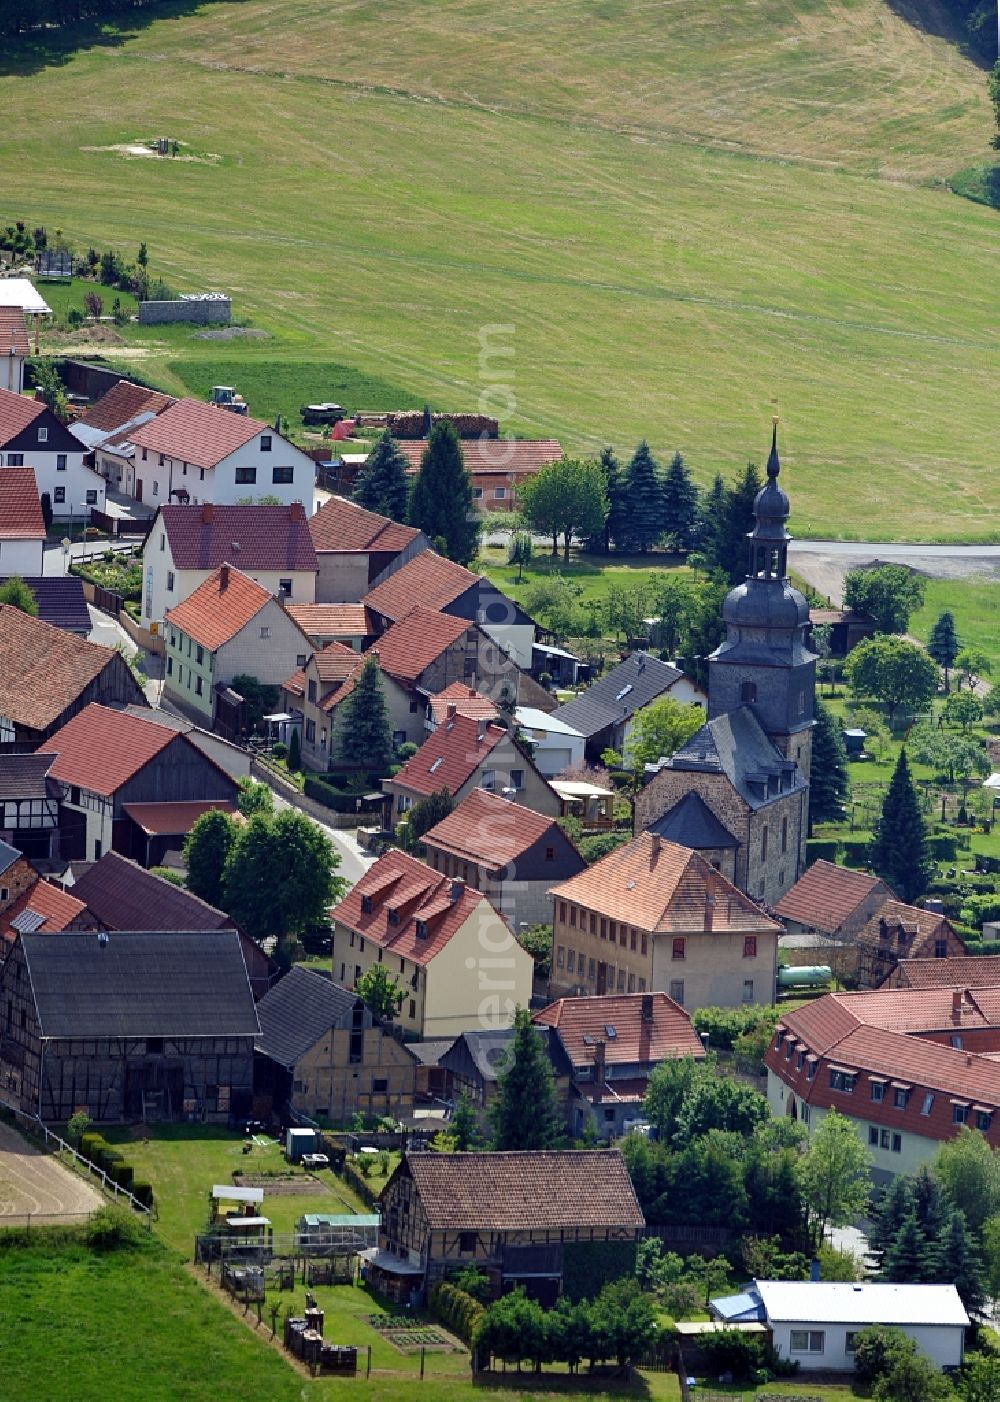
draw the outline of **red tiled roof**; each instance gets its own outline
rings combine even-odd
[[[21,612],[9,605],[0,605],[0,713],[15,723],[32,729],[43,730],[57,718],[104,669],[117,661],[114,652]]]
[[[314,604],[286,604],[286,611],[310,638],[364,637],[375,632],[374,625],[365,606],[359,603],[318,603]]]
[[[780,932],[781,927],[696,852],[645,831],[552,891],[553,896],[654,933],[727,933]]]
[[[30,353],[30,346],[23,312],[18,308],[0,307],[0,356],[10,356],[27,357]]]
[[[442,610],[479,582],[480,576],[430,550],[425,550],[366,594],[361,601],[378,613],[393,621],[401,619],[418,604],[430,609]]]
[[[439,725],[448,718],[450,705],[455,707],[455,713],[477,720],[488,721],[495,720],[499,713],[496,703],[458,680],[429,698],[432,719]]]
[[[453,811],[425,834],[424,841],[432,847],[442,849],[459,858],[492,869],[503,868],[557,827],[555,819],[538,814],[516,803],[480,788],[471,791]]]
[[[292,695],[302,696],[306,695],[307,675],[310,670],[315,669],[318,682],[318,704],[323,711],[328,713],[352,691],[357,676],[365,661],[365,656],[335,640],[313,655],[306,667],[298,670],[282,683],[283,689]]]
[[[186,599],[165,614],[165,621],[212,652],[229,641],[259,613],[274,598],[268,590],[233,566],[222,564]]]
[[[774,907],[778,915],[827,933],[835,933],[881,882],[878,877],[836,865],[824,860],[816,860]]]
[[[495,474],[519,476],[536,473],[540,467],[562,457],[562,447],[557,440],[476,439],[461,439],[461,447],[465,469],[472,475]],[[411,473],[419,469],[427,444],[421,440],[398,440],[396,445],[407,459]]]
[[[30,467],[5,467],[0,470],[0,539],[45,539],[46,534],[34,469]]]
[[[1000,956],[980,956],[950,957],[944,959],[928,958],[906,959],[899,961],[896,972],[901,980],[901,987],[920,988],[960,986],[969,989],[981,987],[1000,986]]]
[[[151,420],[130,433],[130,441],[139,447],[172,457],[200,468],[211,468],[262,432],[273,432],[272,426],[267,423],[232,413],[225,409],[190,398],[182,398]]]
[[[315,549],[320,552],[349,552],[398,553],[411,544],[420,533],[417,529],[403,525],[381,515],[369,511],[342,497],[333,496],[310,518],[309,525]]]
[[[859,943],[883,949],[895,956],[904,952],[927,949],[928,943],[951,934],[957,941],[958,937],[945,916],[903,903],[894,899],[888,899],[881,904],[856,937]],[[901,929],[906,936],[906,946],[899,946],[898,933]],[[883,921],[891,937],[889,941],[882,940]]]
[[[245,571],[261,570],[316,571],[318,566],[307,519],[301,502],[288,505],[165,505],[160,508],[159,517],[166,534],[175,568],[181,570],[213,570],[227,561]]]
[[[44,917],[42,924],[35,927],[36,932],[62,931],[73,920],[85,910],[84,902],[40,878],[11,905],[0,914],[0,935],[5,941],[12,942],[18,934],[13,922],[26,911]]]
[[[404,682],[415,683],[422,673],[473,626],[469,621],[444,614],[430,608],[418,605],[403,618],[392,624],[371,646],[369,651],[376,652],[383,670]]]
[[[692,1026],[690,1015],[662,991],[648,994],[617,994],[589,997],[561,998],[534,1014],[534,1021],[557,1028],[569,1056],[575,1067],[594,1063],[594,1047],[597,1041],[605,1043],[605,1064],[653,1064],[664,1059],[688,1056],[698,1059],[705,1057],[704,1045]],[[651,1016],[643,1019],[643,1004],[649,1008]]]
[[[5,389],[0,389],[0,444],[5,443],[22,432],[39,416],[48,412],[44,403],[15,393]]]
[[[124,811],[146,835],[155,836],[162,835],[169,836],[186,835],[200,816],[209,811],[219,810],[232,815],[238,811],[235,805],[225,800],[205,800],[201,801],[173,801],[124,804]]]
[[[467,921],[478,913],[500,920],[486,898],[479,892],[442,876],[423,863],[399,850],[391,850],[381,857],[357,883],[342,902],[331,909],[331,920],[420,966],[429,963]],[[362,897],[371,897],[373,909],[368,914],[362,908]],[[398,912],[398,924],[389,924],[389,910]],[[427,935],[418,935],[418,921],[426,925]]]
[[[173,729],[93,702],[73,717],[44,743],[47,750],[57,755],[49,772],[51,777],[104,796],[112,794],[175,740],[189,743]]]
[[[111,850],[90,867],[73,885],[74,894],[91,914],[99,927],[120,931],[187,932],[236,928],[231,918],[185,889],[180,888]]]
[[[410,792],[425,796],[446,788],[454,795],[465,785],[482,762],[508,734],[505,728],[494,725],[486,725],[457,714],[435,730],[412,758],[408,760],[391,782]]]
[[[430,1230],[502,1232],[571,1229],[581,1227],[638,1229],[646,1225],[620,1150],[599,1150],[438,1153],[408,1153],[396,1174],[410,1173]]]
[[[145,412],[159,413],[175,402],[172,397],[138,384],[121,379],[93,405],[83,412],[81,419],[93,428],[108,432],[118,429],[132,420],[138,415]]]

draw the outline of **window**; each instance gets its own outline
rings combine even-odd
[[[743,980],[742,1001],[745,1004],[752,1004],[754,1000],[754,982],[752,978]]]
[[[411,999],[409,1002],[409,1016],[410,1020],[415,1020],[416,1016],[416,1005],[415,1000]]]
[[[674,1002],[683,1005],[684,999],[684,980],[671,980],[669,986],[669,995]]]
[[[493,493],[494,499],[501,500],[506,498],[507,492],[505,487],[495,487]]]
[[[168,675],[173,675],[173,658],[168,656],[166,669]]]
[[[48,427],[39,427],[37,431],[37,440],[40,444],[48,441]]]
[[[315,704],[317,697],[317,683],[313,680],[309,680],[307,686],[307,691],[308,701]]]
[[[152,486],[152,494],[154,497],[159,495],[159,484],[158,479],[154,479]]]
[[[787,816],[782,818],[781,833],[781,850],[782,854],[786,854],[787,848],[788,824]]]
[[[927,1092],[924,1096],[920,1114],[924,1116],[929,1116],[933,1107],[935,1098],[933,1093]]]
[[[476,1249],[477,1235],[475,1232],[461,1232],[459,1235],[459,1249],[461,1254],[474,1254]]]
[[[854,1354],[856,1346],[857,1331],[848,1331],[845,1336],[845,1352]]]
[[[472,491],[473,499],[483,499],[483,489],[480,487],[473,487]]]
[[[940,959],[947,957],[948,949],[947,938],[942,939],[936,939],[934,947],[934,957]]]
[[[316,732],[314,720],[308,719],[305,723],[305,737],[308,743],[315,743],[315,736]]]
[[[869,1147],[877,1148],[879,1143],[879,1131],[877,1126],[871,1126],[870,1124],[868,1131],[868,1141]]]
[[[147,461],[147,448],[142,448],[141,453],[142,461]]]
[[[805,1056],[804,1050],[799,1050],[796,1059],[796,1070],[800,1072],[803,1068]]]
[[[199,696],[203,694],[203,680],[201,676],[196,677],[196,683],[195,687],[196,693]]]
[[[161,453],[158,457],[158,466],[165,466],[165,456]]]
[[[570,948],[567,954],[567,961],[566,965],[568,972],[574,972],[576,965],[576,951]]]
[[[596,961],[592,957],[588,962],[588,981],[593,982],[596,976]],[[581,966],[582,964],[582,956],[581,958]]]
[[[388,1089],[388,1082],[387,1078],[377,1078],[372,1080],[372,1094],[386,1094]]]
[[[524,789],[524,773],[523,769],[513,769],[510,773],[510,787],[518,791]]]
[[[968,1112],[969,1108],[968,1104],[957,1102],[953,1102],[953,1123],[957,1125],[965,1125],[968,1120]]]
[[[54,490],[54,503],[59,504],[65,503],[66,495],[66,490],[64,486],[57,486]]]
[[[596,915],[592,912],[589,913],[589,933],[594,936],[597,932],[597,922]]]
[[[163,1038],[148,1038],[146,1044],[146,1053],[152,1055],[159,1055],[163,1053]]]
[[[547,846],[545,850],[545,861],[548,862],[554,861],[555,857],[555,849],[551,846]]]
[[[271,635],[270,628],[266,625],[262,625],[260,628],[260,638],[264,640],[269,639]]]
[[[844,1070],[831,1068],[830,1073],[830,1088],[846,1094],[853,1093],[856,1077],[856,1073]]]
[[[641,953],[643,957],[646,957],[648,952],[648,939],[647,934],[643,931],[641,938]],[[634,942],[632,947],[634,948]]]
[[[886,1150],[889,1150],[891,1142],[891,1135],[889,1129],[882,1129],[880,1135],[880,1147]]]
[[[633,973],[629,973],[628,978],[628,988],[627,990],[630,994],[635,992],[635,976]]]
[[[236,484],[255,484],[257,479],[257,473],[256,468],[240,467],[235,468],[235,480]]]
[[[363,894],[361,900],[361,907],[362,913],[368,914],[372,913],[373,908],[373,904],[371,896],[367,894]],[[351,942],[353,948],[353,933],[352,931]]]
[[[272,448],[272,436],[268,434],[262,434],[260,438],[260,451],[265,452],[270,452]]]
[[[761,832],[761,847],[760,858],[763,863],[767,860],[768,840],[768,826],[764,825]]]
[[[576,907],[571,905],[570,910],[570,916],[569,920],[570,926],[575,928],[577,925],[577,911]]]
[[[87,506],[96,506],[98,501],[98,494],[96,489],[86,490],[85,501]]]
[[[807,1080],[810,1081],[815,1078],[817,1066],[817,1060],[813,1059],[807,1062],[806,1070]]]
[[[559,906],[559,918],[562,923],[565,923],[567,916],[566,904],[564,901],[560,901]]]
[[[678,937],[673,939],[672,944],[672,958],[675,960],[685,960],[685,937]]]
[[[907,1105],[910,1093],[909,1089],[897,1088],[894,1091],[894,1107],[898,1109],[905,1109]]]
[[[800,1116],[801,1120],[804,1124],[808,1125],[810,1121],[810,1108],[807,1104],[803,1102],[800,1107]]]
[[[950,1046],[954,1049],[962,1050],[962,1039],[961,1034],[951,1034],[949,1040]]]
[[[24,464],[23,453],[9,453],[7,456],[7,466],[23,466]]]
[[[199,665],[202,665],[204,660],[204,649],[202,645],[197,646],[196,660]]]
[[[294,481],[294,468],[290,466],[283,466],[272,468],[272,484],[292,484]]]
[[[790,1334],[790,1353],[803,1353],[820,1354],[824,1352],[825,1344],[825,1331],[815,1330],[791,1329]]]
[[[883,1082],[873,1080],[870,1084],[870,1097],[872,1102],[877,1103],[883,1103],[885,1086]]]
[[[57,454],[56,463],[56,471],[67,471],[67,454]]]
[[[892,1142],[891,1147],[893,1153],[901,1153],[901,1134],[897,1133],[892,1133]]]
[[[755,958],[757,954],[757,939],[755,935],[744,936],[743,953],[743,958]]]
[[[740,696],[741,704],[751,704],[755,702],[757,698],[757,690],[755,682],[745,681],[741,685]]]
[[[988,1110],[978,1109],[976,1112],[976,1129],[984,1134],[989,1130],[992,1119],[992,1112]]]
[[[625,990],[626,971],[620,967],[617,972],[617,991],[622,994]]]
[[[791,1060],[794,1048],[794,1037],[790,1036],[785,1047],[785,1058],[787,1062]]]

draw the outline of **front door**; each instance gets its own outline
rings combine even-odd
[[[136,500],[140,502],[143,500],[143,484],[142,479],[136,478],[136,488],[135,492]]]

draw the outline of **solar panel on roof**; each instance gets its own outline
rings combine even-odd
[[[40,928],[45,923],[45,916],[27,908],[14,918],[11,923],[12,927],[20,933],[32,933]]]

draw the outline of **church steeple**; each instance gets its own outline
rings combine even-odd
[[[788,497],[776,482],[781,471],[777,445],[777,432],[778,420],[775,416],[772,427],[772,442],[767,464],[767,483],[756,496],[754,504],[755,527],[750,536],[750,554],[748,579],[781,580],[787,578],[787,554],[790,538],[785,526],[790,511]]]

